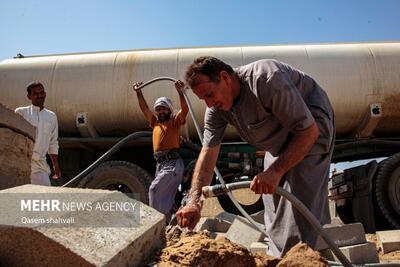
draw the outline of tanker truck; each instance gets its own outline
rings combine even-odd
[[[132,89],[133,82],[150,80],[157,77],[171,77],[183,80],[185,69],[196,57],[207,55],[218,57],[234,67],[260,59],[269,58],[285,62],[309,74],[326,90],[335,111],[336,141],[332,163],[365,159],[372,159],[368,164],[348,169],[333,175],[330,182],[330,198],[334,201],[337,213],[345,223],[362,222],[368,233],[380,229],[400,229],[400,143],[400,54],[400,43],[395,42],[379,43],[318,44],[227,47],[211,47],[141,50],[31,56],[18,55],[14,58],[0,62],[0,102],[13,109],[27,104],[25,85],[35,80],[43,83],[47,93],[46,106],[57,114],[59,123],[60,162],[64,183],[82,171],[126,135],[136,132],[149,131],[149,126],[140,110],[136,96]],[[107,161],[96,168],[79,182],[79,187],[98,188],[138,193],[140,201],[147,202],[147,190],[153,178],[155,163],[152,154],[151,137],[144,135],[123,146]],[[227,183],[250,178],[263,169],[263,152],[241,141],[233,128],[228,126],[217,165]],[[180,190],[184,191],[188,187],[201,142],[197,136],[193,119],[188,116],[187,122],[181,131],[183,145],[180,153],[185,163],[185,175]],[[179,100],[172,83],[167,81],[150,84],[143,92],[148,103],[153,103],[159,96],[168,96],[179,108]],[[202,128],[205,106],[189,89],[188,97]],[[253,201],[240,204],[250,213],[263,209],[261,199],[258,195]],[[237,213],[237,209],[225,195],[218,199],[225,210]],[[374,158],[385,157],[378,163]]]

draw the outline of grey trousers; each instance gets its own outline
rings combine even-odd
[[[50,186],[51,186],[50,179],[48,173],[44,172],[34,172],[36,173],[31,173],[30,180],[31,178],[31,184],[37,185]]]
[[[280,186],[297,197],[311,212],[322,225],[326,224],[331,222],[328,201],[328,184],[330,165],[333,150],[335,134],[334,135],[333,121],[330,116],[318,109],[311,109],[320,131],[320,137],[307,156],[297,165],[284,175],[281,181]],[[268,253],[277,257],[281,257],[293,246],[301,241],[307,243],[310,247],[315,248],[316,243],[318,236],[315,230],[290,202],[277,195],[267,195],[263,194],[263,199],[265,210],[264,219],[267,232],[270,240]],[[267,152],[264,161],[264,168],[267,169],[275,159]]]
[[[171,209],[173,208],[175,197],[178,187],[181,182],[183,174],[184,168],[184,164],[182,159],[177,159],[175,160],[166,160],[157,164],[155,178],[150,186],[149,191],[149,202],[150,206],[162,213],[166,215],[168,221],[171,215]]]

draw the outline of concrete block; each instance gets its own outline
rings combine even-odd
[[[379,247],[381,248],[383,253],[385,254],[396,250],[400,250],[400,230],[389,230],[387,231],[377,231],[376,234],[377,239]]]
[[[196,232],[204,230],[207,230],[211,232],[214,231],[214,220],[211,218],[206,217],[202,217],[196,225],[194,229],[195,233]]]
[[[33,151],[34,142],[27,137],[8,128],[0,126],[0,190],[22,185],[25,184],[30,184],[31,165],[32,149]]]
[[[237,216],[233,222],[233,223],[227,232],[227,238],[231,241],[235,243],[239,244],[247,248],[248,249],[250,249],[251,243],[254,242],[261,241],[266,236],[262,233],[244,218]],[[263,225],[259,224],[260,227],[264,227]]]
[[[365,243],[366,241],[364,229],[362,223],[353,223],[355,224],[337,225],[324,225],[323,227],[324,231],[339,247],[348,246]],[[319,236],[317,243],[315,247],[319,250],[323,249],[327,247],[324,241]]]
[[[214,239],[227,238],[227,233],[215,232],[214,231],[215,235]]]
[[[20,115],[0,104],[0,190],[30,183],[31,161],[32,153],[36,131],[36,128],[29,123]]]
[[[268,249],[268,244],[265,242],[252,242],[250,246],[250,252],[254,254],[255,253],[259,253],[266,254],[266,250]]]
[[[379,259],[375,244],[369,242],[367,243],[354,245],[350,246],[340,247],[340,249],[349,261],[354,264],[378,263],[379,263]],[[334,257],[335,261],[339,261],[338,260],[334,254]]]
[[[262,224],[264,224],[264,210],[262,210],[258,212],[250,215],[253,219],[254,220],[259,223]]]
[[[215,216],[214,223],[214,230],[217,232],[227,232],[230,227],[237,216],[237,215],[227,212],[222,212]]]
[[[12,130],[25,136],[30,138],[33,142],[35,140],[36,132],[36,128],[33,126],[20,115],[15,113],[14,111],[1,104],[0,105],[0,126],[1,126],[12,129]]]
[[[2,266],[29,266],[33,267],[46,266],[141,266],[144,259],[150,256],[152,252],[162,246],[165,227],[165,216],[152,208],[138,202],[140,206],[140,218],[136,227],[93,227],[89,225],[85,227],[49,227],[42,225],[31,228],[4,224],[0,225],[0,261]],[[83,193],[88,194],[92,193],[113,194],[118,194],[118,199],[128,199],[126,195],[114,191],[55,187],[48,187],[33,185],[26,185],[0,191],[0,195],[7,193],[36,193],[41,197],[49,193]],[[4,204],[0,203],[3,217],[9,215],[9,211],[4,209]],[[123,217],[117,213],[113,213],[117,220],[125,221],[128,217]],[[103,223],[105,218],[94,218]],[[75,213],[77,222],[81,213]],[[99,201],[105,198],[99,199],[93,199]]]

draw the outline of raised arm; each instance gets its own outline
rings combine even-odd
[[[142,82],[138,82],[133,85],[133,87],[136,92],[140,108],[142,112],[148,121],[151,122],[153,115],[152,111],[150,110],[143,96],[141,89],[137,90],[135,90],[136,87],[142,84]]]
[[[182,123],[184,122],[186,117],[189,110],[189,109],[184,96],[183,93],[184,87],[184,83],[180,80],[179,80],[175,82],[175,87],[179,95],[181,110],[178,111],[177,115],[180,119]]]

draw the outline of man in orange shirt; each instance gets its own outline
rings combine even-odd
[[[180,128],[185,122],[186,116],[189,110],[182,91],[184,87],[184,83],[179,80],[175,82],[175,87],[179,95],[181,109],[174,116],[173,111],[172,103],[170,99],[166,97],[161,97],[156,100],[154,106],[154,114],[149,108],[140,89],[136,91],[140,108],[153,129],[153,137],[152,135],[154,156],[157,162],[155,178],[152,183],[149,189],[149,205],[164,214],[165,214],[168,222],[171,216],[171,211],[173,207],[176,193],[179,185],[182,179],[184,168],[183,160],[179,156],[178,151],[180,144]]]

